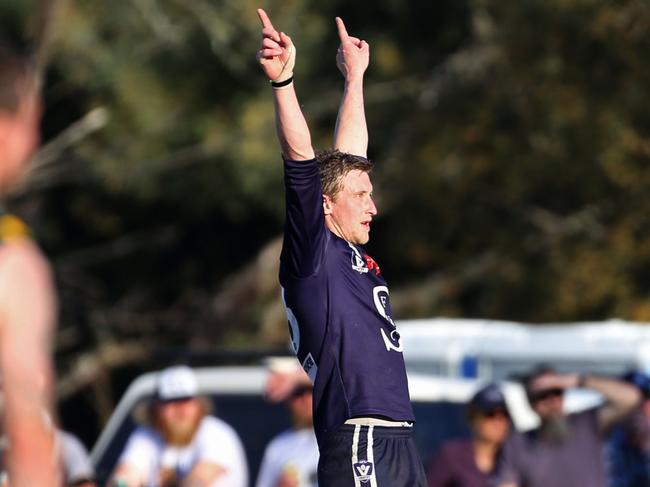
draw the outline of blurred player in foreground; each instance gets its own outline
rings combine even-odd
[[[0,376],[6,397],[5,402],[4,427],[9,439],[9,455],[7,462],[11,487],[39,487],[58,486],[60,481],[55,450],[55,435],[47,411],[51,411],[52,368],[50,354],[50,337],[54,328],[56,310],[53,285],[48,264],[30,237],[30,232],[21,221],[5,212],[0,203]],[[39,140],[40,101],[35,73],[27,60],[0,45],[0,196],[4,198],[25,173],[27,164],[36,148]]]

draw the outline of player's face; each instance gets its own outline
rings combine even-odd
[[[333,199],[324,195],[324,209],[326,217],[326,223],[329,229],[338,236],[351,243],[363,245],[368,242],[372,218],[377,214],[377,209],[372,198],[372,192],[373,188],[368,173],[358,170],[351,170],[342,179],[342,188]]]
[[[15,113],[0,112],[0,192],[4,193],[19,180],[25,169],[25,165],[29,160],[37,146],[39,138],[38,123],[40,110],[38,101],[35,95],[26,95]]]

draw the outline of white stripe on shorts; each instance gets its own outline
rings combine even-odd
[[[355,487],[361,487],[360,481],[356,473],[355,466],[358,462],[358,448],[359,436],[361,425],[356,425],[353,436],[352,451],[352,456],[351,460],[352,464],[352,471],[354,479]]]
[[[376,471],[375,466],[374,460],[373,439],[373,432],[374,426],[370,425],[368,430],[367,449],[367,461],[372,464],[372,473],[370,481],[370,487],[377,487]]]

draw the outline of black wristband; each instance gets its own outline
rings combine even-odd
[[[292,76],[287,79],[283,81],[280,82],[272,81],[270,83],[273,88],[279,88],[284,87],[288,85],[293,82],[293,76]]]

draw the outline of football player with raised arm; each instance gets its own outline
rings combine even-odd
[[[413,413],[410,400],[400,338],[391,315],[388,287],[377,264],[362,248],[369,240],[371,224],[377,212],[372,195],[373,188],[369,175],[372,165],[366,158],[368,140],[363,101],[363,77],[369,62],[369,44],[349,35],[342,20],[336,19],[341,44],[337,56],[337,64],[345,79],[344,92],[335,129],[334,149],[314,154],[309,130],[297,99],[292,77],[297,52],[290,37],[274,28],[267,14],[261,8],[258,12],[262,25],[262,42],[257,58],[271,85],[275,109],[277,132],[283,156],[286,194],[286,221],[280,269],[280,277],[293,345],[299,361],[314,383],[314,425],[321,455],[318,470],[319,487],[377,486],[404,487],[426,487],[424,471],[412,437]]]

